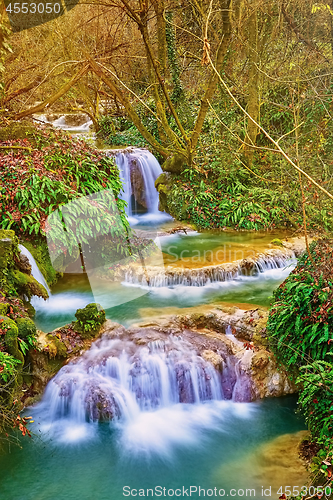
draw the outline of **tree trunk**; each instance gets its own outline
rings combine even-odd
[[[139,131],[149,144],[165,158],[166,158],[171,154],[168,150],[162,146],[146,128],[142,123],[139,117],[132,106],[130,102],[123,91],[110,79],[106,76],[103,70],[92,58],[88,57],[90,64],[91,68],[94,72],[104,83],[108,87],[121,103],[124,107],[128,116]]]
[[[209,101],[214,95],[218,80],[217,74],[213,71],[206,86],[205,92],[201,102],[201,104],[197,119],[191,137],[191,146],[193,152],[197,144],[207,112],[209,108]],[[218,72],[220,72],[222,68],[224,59],[228,48],[231,37],[231,19],[230,10],[231,0],[220,0],[222,12],[223,27],[222,28],[222,39],[217,52],[215,66]]]
[[[259,72],[257,66],[259,62],[258,45],[258,20],[257,7],[253,2],[250,6],[251,11],[248,20],[248,50],[249,70],[248,91],[249,95],[248,102],[248,113],[257,123],[259,120],[259,101],[260,97],[259,92]],[[251,166],[253,159],[254,150],[251,145],[256,145],[256,140],[258,132],[258,128],[254,122],[248,119],[247,128],[247,133],[245,141],[249,144],[249,146],[245,148],[245,156],[248,166]]]

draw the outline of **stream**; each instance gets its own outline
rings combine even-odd
[[[0,455],[1,479],[1,498],[9,500],[120,500],[128,496],[193,498],[231,496],[235,498],[279,498],[278,487],[306,480],[286,465],[280,448],[274,448],[274,439],[306,429],[304,421],[296,412],[296,396],[287,396],[248,403],[240,403],[225,398],[220,377],[211,364],[198,356],[190,345],[180,338],[172,337],[165,343],[152,342],[146,346],[139,347],[126,340],[99,340],[76,362],[63,367],[48,385],[40,403],[27,411],[35,419],[32,425],[33,439],[21,439],[21,446]],[[172,224],[169,216],[158,211],[158,196],[153,184],[161,169],[150,153],[132,149],[128,154],[119,151],[117,163],[126,182],[123,196],[128,202],[128,215],[133,226],[157,233],[155,241],[162,255],[162,273],[169,269],[176,273],[174,278],[158,277],[148,283],[130,274],[120,282],[74,273],[65,274],[52,289],[48,301],[34,297],[32,303],[36,310],[35,321],[37,327],[48,332],[73,320],[75,311],[91,302],[99,302],[106,311],[106,317],[127,327],[136,323],[150,322],[171,314],[205,311],[217,306],[237,306],[244,309],[268,306],[274,290],[290,273],[297,260],[293,257],[279,257],[258,261],[253,271],[247,275],[238,270],[222,275],[218,272],[201,274],[200,269],[254,257],[267,249],[274,238],[284,238],[289,235],[280,232],[262,233],[236,232],[167,234]],[[144,191],[150,194],[141,200],[131,184],[131,155],[139,155],[138,168],[145,173]],[[78,126],[60,116],[53,120],[55,126],[82,133],[90,129],[87,120]],[[270,455],[274,458],[276,468],[267,470]],[[262,490],[272,487],[269,495]]]

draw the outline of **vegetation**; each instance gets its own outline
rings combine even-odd
[[[133,237],[119,196],[122,187],[114,161],[104,153],[57,131],[32,125],[31,121],[16,122],[39,114],[68,111],[83,112],[92,119],[99,138],[112,146],[149,147],[161,162],[164,172],[156,181],[162,209],[200,229],[268,230],[281,227],[323,236],[300,259],[297,267],[275,293],[267,327],[271,346],[300,386],[299,403],[319,450],[314,462],[314,473],[329,480],[332,474],[332,363],[333,327],[332,242],[328,239],[333,229],[332,187],[333,177],[332,63],[333,57],[333,1],[319,3],[315,0],[232,0],[113,0],[82,2],[60,19],[11,35],[3,4],[0,0],[0,263],[0,409],[6,424],[15,422],[24,434],[26,427],[13,406],[15,388],[20,378],[29,352],[37,339],[25,297],[48,295],[21,264],[17,244],[17,236],[33,254],[49,284],[54,282],[67,265],[85,255],[87,265],[103,268],[105,263],[135,258],[151,251],[144,239]],[[47,338],[50,356],[59,357],[82,347],[83,339],[98,331],[105,317],[95,304],[77,312],[77,322]],[[118,272],[116,263],[104,273],[111,278]]]
[[[333,459],[333,447],[332,443],[333,433],[332,419],[333,409],[332,403],[333,385],[332,335],[333,327],[332,300],[333,288],[332,279],[333,249],[331,240],[319,240],[311,245],[310,254],[305,253],[300,259],[297,267],[275,292],[274,297],[274,302],[271,308],[267,328],[270,344],[282,363],[289,368],[299,387],[299,405],[306,418],[313,440],[318,446],[312,465],[315,483],[321,485],[332,477],[331,463]]]
[[[74,324],[74,329],[80,333],[82,338],[88,338],[95,335],[105,321],[105,312],[100,305],[95,303],[91,303],[86,306],[82,309],[78,309],[75,314],[77,320]]]
[[[24,382],[24,378],[29,372],[27,360],[28,349],[36,349],[36,327],[28,315],[28,310],[25,306],[23,298],[34,294],[47,297],[45,289],[31,276],[19,270],[22,268],[15,233],[11,231],[0,230],[0,237],[0,440],[7,439],[9,435],[4,433],[10,428],[17,427],[23,435],[30,434],[27,428],[28,419],[21,417],[19,413],[23,406],[19,399],[23,394],[19,392]]]

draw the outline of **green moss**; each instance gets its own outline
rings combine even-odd
[[[36,333],[36,327],[34,323],[31,319],[26,317],[27,318],[20,318],[16,319],[16,323],[18,330],[18,336],[22,339],[26,338],[28,336],[37,334]]]
[[[8,308],[8,304],[6,303],[0,303],[0,316],[6,316]]]
[[[10,268],[14,266],[14,255],[19,252],[17,247],[18,243],[17,237],[15,235],[14,231],[8,230],[0,230],[0,271]]]
[[[278,246],[283,246],[283,244],[281,240],[277,238],[275,240],[274,238],[271,242],[271,244]]]
[[[78,309],[75,314],[77,320],[74,324],[74,329],[79,332],[82,338],[89,338],[95,335],[99,331],[101,326],[105,321],[105,312],[100,305],[95,303],[91,303],[82,309]]]
[[[46,337],[49,342],[48,347],[48,351],[51,359],[57,356],[60,357],[67,357],[67,348],[65,344],[57,337],[55,335],[49,334]]]
[[[6,348],[9,354],[10,354],[23,363],[24,363],[24,358],[22,353],[18,347],[18,328],[15,322],[9,318],[5,316],[0,316],[0,327],[4,335],[4,340]]]
[[[24,295],[31,297],[32,295],[36,295],[45,299],[49,298],[48,297],[48,293],[44,287],[44,286],[39,283],[34,277],[21,272],[17,270],[11,272],[10,280],[12,281],[17,290],[19,294]]]

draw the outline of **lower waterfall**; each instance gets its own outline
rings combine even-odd
[[[48,384],[41,402],[34,411],[43,416],[42,428],[49,430],[59,439],[68,441],[85,438],[93,433],[98,422],[109,422],[131,433],[135,429],[141,435],[131,436],[131,443],[140,441],[142,448],[141,433],[147,433],[151,425],[159,435],[158,439],[169,441],[171,434],[180,430],[165,429],[176,419],[179,428],[179,419],[184,418],[184,425],[195,426],[212,425],[211,419],[223,417],[220,405],[233,405],[232,400],[242,401],[240,372],[235,368],[238,361],[232,355],[223,362],[223,374],[196,352],[195,348],[186,340],[179,337],[170,335],[164,340],[151,341],[144,345],[138,345],[131,340],[120,338],[110,338],[107,334],[92,345],[84,354],[61,369],[58,373]],[[251,380],[247,379],[244,383],[245,392]],[[195,432],[189,428],[186,432]],[[165,451],[162,445],[160,452]],[[233,394],[233,387],[237,393]]]

